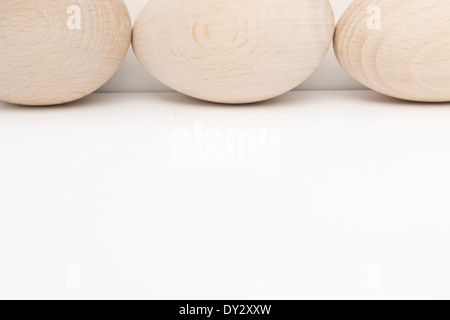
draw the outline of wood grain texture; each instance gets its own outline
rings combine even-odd
[[[348,9],[339,22],[335,35],[334,46],[336,55],[341,65],[347,72],[364,85],[374,90],[389,96],[406,100],[426,102],[450,102],[450,0],[356,0]]]
[[[122,0],[0,0],[0,100],[23,105],[51,105],[65,103],[84,97],[102,86],[117,70],[125,57],[131,41],[131,23],[127,8]]]
[[[150,0],[135,24],[132,43],[137,58],[149,72],[164,84],[187,95],[209,101],[234,104],[257,102],[280,95],[294,88],[305,80],[321,63],[331,43],[334,30],[334,16],[328,0],[286,0],[280,1],[266,0]]]

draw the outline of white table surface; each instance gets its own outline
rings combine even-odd
[[[294,92],[266,103],[234,107],[205,103],[176,94],[96,94],[65,106],[33,108],[0,103],[0,298],[111,298],[214,299],[387,298],[450,298],[450,104],[431,105],[398,101],[367,91],[341,91],[337,92]]]

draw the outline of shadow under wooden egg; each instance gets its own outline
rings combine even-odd
[[[15,111],[13,112],[22,111],[27,111],[25,112],[35,111],[39,112],[52,111],[65,109],[82,108],[91,108],[105,104],[105,98],[100,95],[92,94],[81,98],[81,99],[66,103],[53,105],[41,105],[35,106],[15,104],[7,102],[0,101],[0,113],[4,112]]]
[[[393,107],[392,106],[400,107],[431,108],[446,108],[450,107],[450,102],[430,102],[410,101],[392,97],[383,94],[372,90],[367,90],[365,95],[354,94],[352,98],[354,100],[358,100],[364,103],[371,103],[376,104],[379,106]]]
[[[309,103],[312,100],[307,95],[295,94],[291,92],[266,100],[252,103],[236,104],[219,103],[206,101],[195,98],[176,92],[166,92],[164,93],[151,93],[152,100],[156,98],[166,103],[181,105],[185,105],[187,107],[196,107],[217,108],[234,110],[239,109],[261,109],[291,106],[300,107],[307,99]]]

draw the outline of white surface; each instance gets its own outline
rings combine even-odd
[[[343,92],[297,92],[257,105],[231,107],[204,103],[175,94],[97,94],[66,106],[42,108],[29,108],[0,103],[0,298],[290,298],[450,298],[450,259],[448,253],[450,238],[449,165],[450,109],[448,104],[430,105],[401,102],[367,91]],[[246,147],[237,150],[241,165],[233,155],[233,132],[248,134]],[[247,158],[245,152],[253,152],[254,158]],[[220,145],[223,138],[228,138],[228,144]]]
[[[127,58],[118,73],[103,87],[98,91],[105,92],[151,92],[170,91],[170,89],[163,85],[147,73],[143,67],[139,64],[130,48]],[[331,47],[328,55],[318,70],[306,81],[298,88],[305,90],[325,90],[348,89],[361,89],[363,87],[349,76],[339,65]],[[125,0],[131,15],[133,23],[149,0]],[[336,22],[351,2],[353,0],[330,0],[336,16]]]

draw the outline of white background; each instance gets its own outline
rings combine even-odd
[[[103,92],[145,92],[149,91],[153,92],[168,91],[172,91],[156,80],[138,63],[131,48],[124,63],[116,75],[103,87],[98,91]],[[351,89],[359,89],[363,88],[362,86],[345,73],[338,63],[334,55],[332,48],[330,46],[330,51],[319,69],[306,81],[298,89],[309,90],[328,90]],[[147,0],[125,0],[131,15],[133,23],[147,3]],[[351,2],[353,0],[330,0],[335,12],[336,22]]]
[[[450,263],[448,247],[450,242],[449,164],[450,160],[450,109],[448,104],[432,105],[400,102],[369,91],[292,92],[266,103],[244,106],[224,106],[205,103],[176,94],[96,94],[65,106],[42,108],[29,108],[0,103],[0,298],[166,298],[177,299],[424,298],[450,298]],[[247,145],[240,149],[232,136],[240,130]]]
[[[293,92],[263,103],[241,106],[229,106],[206,103],[173,93],[95,94],[67,105],[41,108],[17,106],[0,102],[0,298],[45,298],[261,299],[337,298],[341,299],[450,298],[450,204],[449,200],[450,176],[450,104],[419,104],[390,99],[374,92],[361,91],[313,91]],[[125,69],[108,86],[119,84],[119,79],[138,79],[125,84],[137,85],[146,77],[130,58]],[[331,60],[322,67],[333,77],[341,79],[342,73]],[[131,8],[133,15],[137,14],[144,1],[135,1]],[[145,85],[156,86],[151,80]]]

